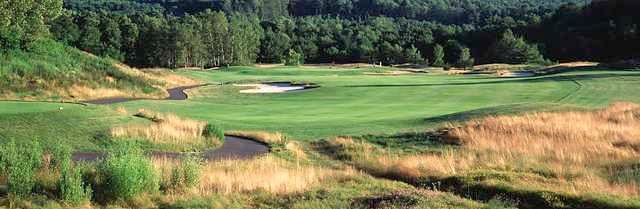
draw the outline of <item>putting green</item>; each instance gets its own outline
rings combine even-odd
[[[284,68],[258,69],[247,67],[239,67],[229,70],[212,72],[194,71],[182,71],[181,74],[213,83],[275,81],[303,81],[318,84],[323,87],[311,90],[278,94],[240,94],[238,88],[231,85],[211,86],[190,90],[190,99],[186,101],[136,101],[111,105],[112,109],[121,106],[133,112],[141,108],[155,111],[168,112],[221,124],[228,130],[279,131],[294,139],[309,140],[341,135],[384,134],[437,128],[446,122],[491,114],[516,113],[526,111],[601,107],[615,101],[625,101],[640,102],[640,72],[628,71],[584,71],[529,78],[500,79],[487,76],[463,76],[422,74],[395,76],[380,76],[364,75],[361,70],[351,69]],[[0,114],[11,112],[3,109],[16,104],[1,102]],[[37,107],[29,109],[37,112]]]

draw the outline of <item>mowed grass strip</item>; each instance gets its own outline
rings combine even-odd
[[[46,147],[53,144],[62,143],[69,145],[75,150],[91,151],[104,149],[108,142],[104,140],[108,133],[109,128],[116,125],[129,123],[137,119],[118,112],[109,107],[91,106],[92,107],[74,106],[65,106],[61,109],[49,110],[52,107],[50,103],[25,103],[25,107],[24,111],[37,111],[35,112],[6,114],[0,114],[0,143],[13,139],[20,141],[30,141],[35,140],[40,142]],[[36,108],[30,105],[41,105]],[[2,102],[3,106],[8,103]]]

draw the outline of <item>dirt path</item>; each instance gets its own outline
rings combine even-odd
[[[185,92],[185,90],[201,87],[210,85],[212,84],[200,84],[202,85],[185,86],[168,89],[167,90],[168,94],[170,95],[166,98],[161,100],[184,100],[188,99],[188,95]],[[88,104],[103,105],[113,104],[126,102],[139,100],[143,100],[145,99],[137,98],[131,98],[117,97],[115,98],[106,98],[87,101],[83,102]]]
[[[197,154],[205,160],[208,161],[217,161],[231,159],[249,159],[269,153],[269,147],[262,143],[246,138],[231,136],[226,136],[224,144],[219,148],[214,150],[210,150]],[[96,161],[105,157],[105,153],[93,152],[77,152],[79,153],[74,153],[72,157],[73,161]],[[175,159],[191,154],[175,152],[153,152],[148,155],[154,158],[164,158]]]

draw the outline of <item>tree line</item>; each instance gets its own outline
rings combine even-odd
[[[466,24],[464,20],[451,25],[445,21],[427,20],[389,15],[343,16],[339,14],[298,15],[290,8],[301,1],[283,1],[273,4],[281,8],[284,2],[287,6],[287,15],[270,15],[246,13],[255,9],[264,10],[264,1],[170,1],[141,0],[137,1],[118,0],[92,1],[83,4],[75,0],[76,4],[64,4],[68,8],[86,8],[61,10],[55,0],[37,0],[43,5],[49,5],[52,9],[15,10],[10,7],[18,5],[27,8],[37,8],[32,4],[0,4],[0,13],[4,14],[0,20],[0,42],[3,50],[14,48],[25,48],[34,37],[45,37],[49,26],[52,38],[86,51],[120,60],[135,66],[150,67],[208,67],[251,64],[255,62],[268,63],[288,62],[297,63],[292,57],[302,57],[300,61],[316,63],[339,62],[361,62],[391,64],[412,63],[461,67],[477,64],[500,62],[505,63],[549,63],[542,55],[552,60],[566,61],[577,60],[607,61],[632,58],[638,55],[637,44],[640,40],[636,24],[640,19],[635,11],[640,7],[636,1],[627,0],[596,1],[586,5],[572,3],[564,5],[555,10],[545,9],[565,1],[551,1],[545,2],[527,1],[532,5],[519,10],[522,14],[513,16],[498,14],[486,17],[483,24]],[[211,3],[215,9],[177,15],[172,13],[188,2],[195,4]],[[472,5],[476,7],[491,5],[497,8],[510,8],[516,4],[509,1],[496,0]],[[432,3],[443,2],[452,6],[454,1],[427,1]],[[322,8],[332,3],[324,2]],[[28,19],[35,16],[42,19]],[[176,7],[165,7],[171,4]]]
[[[482,24],[491,17],[498,16],[502,17],[509,16],[519,20],[535,19],[551,12],[561,5],[569,3],[585,4],[591,0],[456,0],[168,0],[106,0],[96,1],[74,0],[65,0],[67,7],[77,11],[108,9],[112,11],[127,12],[145,10],[153,10],[179,16],[186,14],[195,14],[208,9],[229,13],[236,12],[241,12],[257,14],[260,18],[272,20],[276,17],[285,16],[295,17],[325,15],[338,16],[352,19],[373,16],[381,16],[421,20],[434,21],[446,24]]]
[[[257,16],[244,13],[226,13],[207,10],[198,14],[181,16],[163,15],[153,15],[144,13],[126,14],[103,11],[95,12],[79,12],[67,11],[53,22],[51,29],[55,38],[70,45],[89,52],[123,61],[135,66],[148,67],[212,67],[228,65],[244,65],[256,62],[267,63],[283,63],[293,51],[303,57],[304,62],[319,63],[342,63],[355,62],[391,64],[409,63],[464,67],[479,63],[499,61],[510,62],[540,62],[544,59],[512,60],[506,59],[500,60],[499,55],[505,51],[505,46],[513,48],[514,53],[533,53],[534,57],[540,55],[536,47],[510,33],[505,33],[510,39],[521,40],[514,45],[497,43],[502,32],[498,30],[485,32],[489,36],[496,36],[488,42],[495,45],[478,44],[469,39],[469,34],[478,33],[477,28],[457,25],[447,25],[429,21],[414,20],[403,18],[375,17],[355,20],[333,16],[279,17],[272,20],[261,20]],[[499,50],[492,50],[496,47],[504,47]]]
[[[157,15],[155,16],[143,14],[127,15],[103,11],[79,13],[68,11],[52,23],[51,32],[56,39],[85,51],[123,61],[136,66],[147,67],[208,67],[228,65],[247,65],[255,62],[263,32],[258,18],[251,15],[236,13],[230,15],[208,10],[196,15],[188,15],[181,17]]]

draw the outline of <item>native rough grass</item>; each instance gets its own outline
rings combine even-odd
[[[204,145],[208,144],[219,145],[222,139],[218,139],[215,137],[204,137],[203,134],[207,122],[183,118],[171,113],[157,113],[141,110],[137,115],[148,118],[154,122],[150,124],[133,124],[112,128],[110,131],[111,136],[118,139],[143,139],[155,144],[166,144],[178,146],[191,145]]]
[[[637,176],[629,176],[636,172],[623,169],[634,169],[640,156],[640,105],[629,103],[615,103],[606,108],[595,111],[582,111],[535,113],[513,116],[493,116],[470,121],[459,127],[452,127],[445,138],[461,145],[456,148],[446,148],[437,153],[429,154],[398,155],[381,150],[366,142],[343,137],[330,140],[326,144],[333,150],[337,150],[336,157],[352,161],[358,167],[376,175],[408,180],[414,180],[424,177],[444,177],[473,175],[479,172],[494,171],[512,173],[521,179],[514,183],[519,186],[531,188],[544,188],[574,194],[602,193],[633,197],[640,194],[640,187]]]
[[[275,194],[289,194],[303,192],[330,180],[336,181],[350,178],[360,173],[348,168],[340,170],[308,165],[300,165],[292,163],[276,157],[267,156],[247,161],[239,160],[229,160],[214,162],[209,162],[202,167],[201,176],[198,185],[190,192],[203,196],[207,196],[215,194],[228,194],[264,191]],[[170,159],[154,159],[154,164],[157,170],[161,175],[161,179],[166,180],[170,178],[171,170],[180,162]]]
[[[286,140],[283,134],[279,132],[275,132],[253,131],[229,131],[228,134],[241,137],[250,138],[257,141],[267,144],[275,144],[282,143]]]

